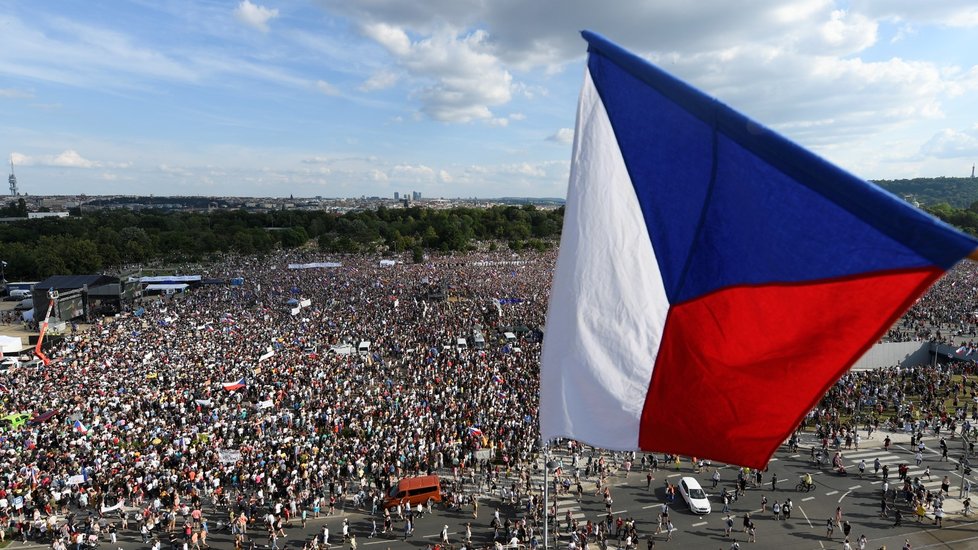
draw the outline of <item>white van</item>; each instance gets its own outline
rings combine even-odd
[[[505,332],[503,336],[507,344],[515,344],[517,340],[517,339],[516,335],[512,332]]]
[[[468,349],[467,342],[465,338],[458,338],[456,344],[456,349],[459,351],[463,351]]]
[[[479,330],[474,330],[472,338],[472,348],[480,350],[485,349],[486,345],[485,339],[483,334]]]
[[[358,346],[357,350],[360,355],[365,355],[369,354],[371,346],[371,341],[361,341]]]
[[[32,293],[30,290],[22,289],[10,289],[9,295],[12,300],[16,299],[17,300],[32,299]]]

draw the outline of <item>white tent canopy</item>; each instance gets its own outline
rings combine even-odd
[[[18,337],[0,335],[0,353],[6,354],[9,353],[18,353],[24,349],[23,341]]]
[[[179,284],[150,284],[145,287],[145,290],[150,291],[177,291],[182,292],[186,290],[189,285],[181,283]]]

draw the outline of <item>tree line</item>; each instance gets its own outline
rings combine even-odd
[[[112,270],[124,265],[158,262],[199,262],[228,253],[260,254],[279,249],[294,249],[315,244],[326,253],[390,252],[397,253],[412,252],[414,259],[419,262],[426,250],[446,252],[470,250],[480,242],[489,242],[492,250],[502,245],[514,250],[530,247],[541,249],[555,246],[562,227],[564,209],[544,210],[531,205],[476,208],[429,209],[418,207],[399,209],[382,208],[338,214],[322,211],[288,210],[253,212],[242,210],[218,210],[206,213],[153,210],[132,211],[123,209],[88,211],[82,216],[20,220],[0,224],[0,260],[6,261],[5,274],[6,280],[40,280],[54,274],[89,274]],[[12,202],[5,211],[17,214],[23,206]]]
[[[875,183],[897,196],[910,198],[923,205],[936,205],[945,203],[955,208],[966,208],[973,203],[978,200],[978,178],[956,177],[940,177],[936,178],[921,178],[894,180],[876,180]]]

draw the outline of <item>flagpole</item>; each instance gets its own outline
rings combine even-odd
[[[550,461],[549,456],[549,445],[546,441],[543,445],[544,455],[544,489],[543,493],[544,499],[544,550],[549,550],[549,521],[548,474]]]

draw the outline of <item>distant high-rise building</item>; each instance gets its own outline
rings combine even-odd
[[[11,156],[10,163],[10,174],[8,180],[9,184],[10,196],[18,196],[17,181],[14,171],[13,162]]]
[[[398,196],[400,195],[399,192],[395,191],[393,194],[393,198],[395,201],[399,200],[400,197]]]
[[[417,200],[421,200],[421,192],[415,191],[413,191],[412,194],[412,200],[419,201]]]

